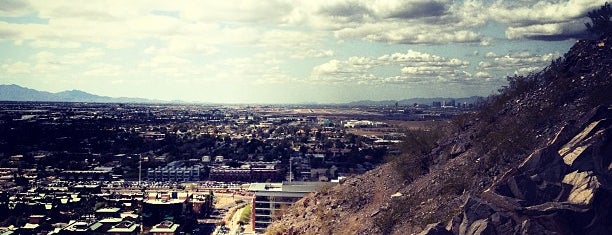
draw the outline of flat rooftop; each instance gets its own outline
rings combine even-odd
[[[332,185],[336,183],[324,182],[313,182],[295,181],[290,182],[274,183],[251,183],[247,191],[260,192],[275,192],[298,193],[306,193],[313,192],[317,191],[320,187],[327,185]]]

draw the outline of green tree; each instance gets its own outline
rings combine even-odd
[[[245,224],[249,223],[251,217],[252,203],[251,205],[250,203],[246,205],[242,211],[239,221]]]
[[[587,27],[587,31],[593,34],[601,36],[607,36],[612,35],[612,25],[610,21],[612,14],[612,6],[607,2],[599,9],[594,10],[588,13],[588,17],[589,17],[592,23],[585,23],[586,27]]]
[[[103,208],[107,206],[108,205],[104,202],[96,202],[94,206],[94,211],[96,211]]]

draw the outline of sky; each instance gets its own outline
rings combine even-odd
[[[287,0],[159,1],[141,0],[119,1],[76,1],[72,0],[34,1],[0,0],[0,84],[14,84],[34,89],[55,92],[75,89],[104,96],[223,103],[337,103],[361,100],[396,100],[418,97],[463,97],[493,94],[506,83],[506,76],[523,75],[540,70],[562,55],[580,38],[584,38],[584,23],[589,22],[588,12],[604,4],[604,0],[509,0],[323,0],[293,1]]]

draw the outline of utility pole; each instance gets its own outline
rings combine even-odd
[[[293,177],[292,172],[292,157],[290,157],[290,167],[289,178],[289,182],[292,182]]]
[[[138,184],[139,188],[141,186],[141,182],[142,170],[142,154],[140,154],[139,157],[139,169]]]

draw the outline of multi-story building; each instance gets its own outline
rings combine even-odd
[[[251,222],[253,225],[256,232],[260,233],[264,232],[268,225],[276,219],[291,205],[309,193],[316,191],[327,185],[332,185],[335,183],[323,182],[284,182],[280,183],[252,183],[248,190],[254,192],[253,203],[251,217]]]
[[[142,220],[144,226],[151,226],[157,223],[164,221],[166,217],[178,218],[185,213],[188,209],[190,202],[190,198],[193,198],[192,194],[181,192],[172,192],[166,193],[149,194],[147,199],[143,203],[143,216]]]
[[[170,235],[179,234],[180,232],[180,224],[177,224],[171,221],[162,221],[162,222],[153,226],[149,233],[153,235]]]
[[[209,178],[210,180],[217,181],[232,182],[230,181],[251,182],[280,181],[279,179],[280,175],[279,170],[277,167],[278,162],[246,162],[245,164],[239,167],[218,166],[210,168]]]
[[[93,181],[91,180],[98,181],[110,180],[112,179],[111,172],[107,170],[82,170],[84,171],[76,170],[65,170],[60,173],[60,179],[70,181]]]
[[[80,221],[71,221],[68,226],[65,227],[60,230],[58,234],[63,235],[89,234],[93,233],[97,228],[100,225],[96,223],[92,220],[93,221],[82,221],[78,220]]]
[[[147,169],[147,181],[172,181],[177,182],[200,181],[204,167],[200,165],[187,166],[184,161],[174,161],[162,167],[152,168]]]
[[[138,234],[140,228],[140,224],[138,224],[132,221],[123,221],[113,226],[106,232],[107,234],[118,235],[134,235]]]

